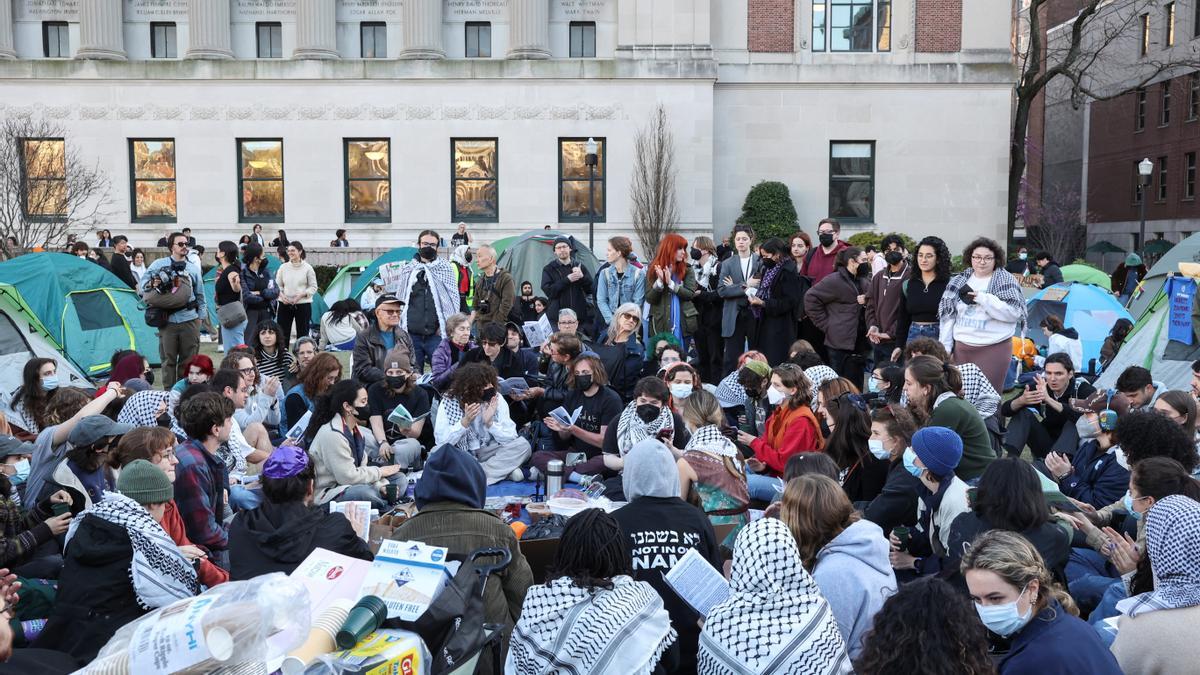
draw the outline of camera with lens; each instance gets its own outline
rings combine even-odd
[[[491,306],[489,301],[483,301],[477,304],[477,311],[482,314],[486,314],[490,313]]]

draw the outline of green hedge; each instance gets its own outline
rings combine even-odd
[[[738,224],[750,226],[754,231],[756,240],[760,242],[772,237],[787,239],[798,230],[798,221],[795,208],[786,185],[776,181],[762,181],[749,190],[743,205],[742,213],[737,220]]]
[[[329,284],[341,269],[337,266],[333,265],[316,265],[314,269],[318,285],[319,292],[323,294],[326,290]]]
[[[915,254],[917,242],[906,234],[895,232],[883,234],[872,231],[860,232],[849,237],[848,241],[852,246],[861,247],[873,245],[879,250],[883,237],[893,234],[900,237],[906,250],[911,254]]]

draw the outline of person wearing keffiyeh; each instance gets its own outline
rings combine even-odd
[[[613,516],[600,509],[587,509],[568,520],[557,550],[552,577],[547,583],[531,587],[525,597],[519,619],[513,631],[504,671],[510,675],[542,675],[548,673],[571,673],[575,675],[650,675],[677,639],[661,597],[648,583],[632,579],[631,562],[622,531]]]
[[[697,672],[701,675],[779,675],[790,674],[821,675],[853,672],[845,644],[832,611],[809,572],[804,568],[798,548],[787,526],[777,519],[761,519],[744,528],[735,544],[728,598],[708,614],[700,637]]]
[[[682,494],[685,499],[698,503],[713,525],[733,524],[733,528],[720,544],[731,550],[739,530],[749,522],[748,512],[749,500],[745,466],[737,447],[721,430],[722,413],[715,397],[704,390],[698,390],[682,403],[680,413],[691,434],[679,467]]]
[[[1026,323],[1026,306],[1023,292],[1013,275],[998,265],[1004,260],[1004,251],[996,241],[981,237],[971,242],[963,251],[963,260],[970,263],[970,268],[951,278],[939,304],[940,340],[958,363],[975,363],[981,368],[996,391],[1004,391],[1004,381],[1011,358],[1011,339]]]

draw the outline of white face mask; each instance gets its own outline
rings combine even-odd
[[[790,395],[780,391],[773,386],[767,388],[767,396],[768,402],[772,405],[778,405]]]
[[[883,460],[890,458],[890,453],[885,448],[882,440],[874,439],[869,439],[868,442],[869,449],[872,455],[878,459]]]

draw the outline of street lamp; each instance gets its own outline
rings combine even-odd
[[[589,248],[594,250],[594,222],[595,218],[594,197],[594,182],[596,169],[598,158],[598,145],[594,138],[589,137],[586,143],[586,150],[585,163],[589,168],[589,200],[588,204],[589,226]]]
[[[1148,198],[1148,193],[1147,189],[1150,183],[1150,179],[1153,169],[1153,164],[1149,158],[1145,158],[1137,165],[1140,183],[1139,186],[1141,194],[1140,205],[1140,226],[1139,243],[1143,253],[1145,249],[1146,207],[1146,202]]]

